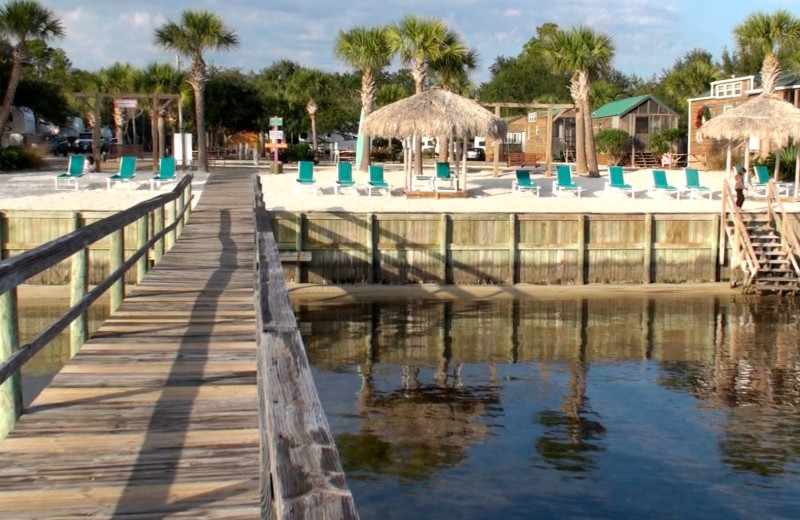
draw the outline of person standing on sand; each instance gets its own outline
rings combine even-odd
[[[94,160],[93,156],[89,155],[87,155],[84,160],[83,169],[83,173],[85,174],[92,173],[95,171],[94,164]]]
[[[736,206],[741,209],[745,200],[744,191],[744,183],[743,179],[747,169],[743,168],[741,170],[737,170],[736,174],[734,178],[735,182],[734,188],[736,192]]]

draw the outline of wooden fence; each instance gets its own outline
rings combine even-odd
[[[563,284],[616,283],[621,284],[708,282],[728,278],[729,268],[719,264],[720,218],[717,214],[436,214],[431,213],[413,214],[294,213],[274,211],[271,215],[277,243],[281,252],[310,252],[311,260],[284,266],[286,278],[291,281],[340,284],[361,283],[403,284],[414,283],[478,284]]]
[[[158,262],[179,236],[191,207],[191,175],[184,177],[170,193],[160,195],[126,210],[88,224],[79,216],[73,215],[64,219],[26,215],[23,226],[12,218],[3,217],[2,242],[13,244],[12,250],[30,248],[0,262],[0,439],[4,438],[13,427],[21,411],[22,391],[19,382],[19,369],[62,331],[69,327],[71,357],[77,352],[88,336],[87,312],[90,305],[106,292],[110,290],[110,311],[116,310],[124,297],[124,277],[129,271],[137,282],[144,277],[148,268],[147,254],[152,250],[153,261]],[[68,310],[25,345],[19,345],[16,287],[27,281],[55,276],[59,281],[62,273],[69,282],[71,306]],[[105,264],[90,266],[90,246],[105,241],[106,245]],[[90,292],[89,271],[106,273]],[[123,244],[130,240],[134,244],[132,252],[126,254]],[[41,245],[34,245],[40,241],[46,242]],[[59,233],[51,237],[47,233]]]

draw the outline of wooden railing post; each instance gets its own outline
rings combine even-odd
[[[112,273],[119,269],[123,264],[124,260],[124,237],[123,230],[119,229],[110,235],[109,256],[109,272]],[[125,289],[124,288],[124,276],[112,284],[110,291],[110,312],[113,313],[119,308],[124,298]]]
[[[88,291],[88,264],[89,256],[87,248],[84,248],[72,255],[71,261],[70,280],[70,305],[73,306],[82,300]],[[87,313],[84,311],[70,324],[70,360],[74,357],[88,337],[88,330]],[[78,229],[81,225],[80,216],[77,212],[74,216],[74,229]]]
[[[19,343],[17,301],[17,293],[15,288],[0,295],[0,314],[2,321],[0,333],[0,362],[4,362],[17,350]],[[0,386],[0,441],[6,437],[13,428],[22,411],[22,393],[18,371]]]
[[[176,199],[176,210],[178,215],[180,215],[176,229],[176,238],[179,238],[182,234],[185,223],[185,216],[183,215],[183,211],[185,207],[183,195],[182,195]]]
[[[176,215],[176,205],[175,201],[172,201],[167,204],[166,209],[166,218],[165,227],[169,227],[175,221]],[[167,251],[171,250],[175,243],[176,239],[176,233],[174,229],[167,233],[165,240],[165,250]]]
[[[576,284],[583,285],[586,283],[586,273],[588,269],[588,258],[586,244],[586,216],[582,214],[577,217],[578,221],[578,242],[577,246],[578,266],[579,267],[577,275]]]
[[[307,224],[306,220],[307,218],[305,213],[299,213],[296,222],[296,235],[295,240],[296,250],[298,253],[302,252],[305,246],[305,235],[307,231]],[[303,262],[297,262],[295,266],[295,283],[302,283],[306,280],[303,279]]]
[[[155,236],[164,229],[164,205],[157,207],[154,213],[153,235]],[[163,257],[165,249],[165,241],[163,237],[154,244],[154,251],[153,258],[156,265],[160,262]]]
[[[137,227],[137,250],[142,248],[148,241],[148,215],[146,214],[138,219],[136,229]],[[136,277],[137,285],[141,283],[148,270],[148,259],[145,253],[137,262],[137,268]]]
[[[442,264],[441,279],[443,284],[448,284],[453,278],[449,276],[448,259],[449,242],[450,236],[448,232],[448,224],[449,216],[444,212],[441,217],[439,233],[440,249],[440,253]]]

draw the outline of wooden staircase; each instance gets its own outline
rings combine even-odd
[[[774,183],[770,182],[767,192],[767,208],[762,212],[742,212],[733,204],[734,196],[732,190],[727,184],[723,192],[723,210],[722,219],[725,236],[730,244],[731,254],[731,286],[738,282],[738,269],[743,275],[742,289],[744,293],[772,293],[797,295],[800,291],[800,245],[794,230],[790,227],[785,210],[778,196]],[[720,251],[720,260],[723,260],[724,250]]]
[[[657,168],[661,166],[660,159],[656,157],[653,153],[649,152],[634,152],[632,159],[632,167],[652,168],[654,167]]]

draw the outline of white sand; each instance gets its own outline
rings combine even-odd
[[[359,194],[334,195],[335,167],[330,165],[315,166],[314,175],[320,194],[295,193],[296,166],[289,164],[282,174],[262,173],[266,207],[278,210],[299,211],[409,212],[490,212],[595,213],[715,213],[721,210],[720,192],[724,175],[721,171],[699,172],[700,183],[714,190],[713,199],[687,200],[683,194],[680,201],[671,196],[649,197],[646,192],[653,183],[651,169],[625,170],[625,182],[633,186],[636,198],[607,195],[603,188],[608,179],[607,169],[601,168],[601,178],[592,178],[573,174],[573,181],[584,188],[580,198],[571,193],[555,196],[552,191],[554,177],[545,177],[541,171],[532,171],[531,179],[541,187],[540,198],[528,194],[520,196],[512,192],[512,182],[515,178],[514,170],[501,166],[498,178],[492,177],[492,166],[488,163],[469,163],[467,185],[469,197],[462,199],[408,199],[403,195],[404,177],[401,165],[392,164],[384,166],[384,177],[392,187],[392,197],[377,195],[367,196],[366,183],[369,174],[353,171],[354,178],[359,185]],[[667,170],[667,181],[676,188],[685,184],[684,170]],[[754,197],[745,201],[744,210],[759,210],[765,207],[765,202]],[[800,202],[785,203],[787,211],[800,211]],[[433,164],[425,164],[425,173],[433,175]]]
[[[258,169],[244,163],[234,167],[247,168],[261,175],[267,208],[279,210],[300,211],[402,212],[466,212],[621,213],[715,213],[721,210],[720,193],[723,171],[700,172],[701,183],[715,190],[713,200],[677,200],[672,197],[651,198],[645,191],[652,183],[651,170],[625,170],[625,181],[634,187],[636,198],[607,196],[603,189],[607,179],[607,169],[601,169],[601,178],[573,175],[573,180],[585,189],[579,198],[570,193],[556,197],[552,192],[553,177],[544,177],[540,171],[532,171],[532,180],[541,186],[541,197],[513,194],[511,188],[515,170],[502,167],[497,178],[493,177],[491,163],[470,163],[468,170],[468,199],[407,199],[403,194],[404,179],[401,164],[385,165],[385,177],[392,187],[392,196],[374,195],[368,198],[365,188],[367,173],[354,172],[359,194],[334,195],[335,166],[328,164],[315,166],[314,175],[321,194],[295,193],[296,165],[286,165],[283,174],[268,174],[267,164]],[[117,184],[110,190],[106,190],[106,179],[113,171],[92,174],[82,179],[78,190],[55,190],[53,177],[61,170],[51,169],[43,171],[0,174],[0,210],[75,211],[120,211],[173,188],[170,184],[152,192],[147,181],[152,174],[140,171],[137,176],[142,179],[129,188]],[[194,172],[193,192],[197,203],[208,174]],[[685,184],[682,170],[666,171],[669,183],[677,187]],[[765,207],[764,199],[748,198],[744,210],[759,210]],[[788,211],[800,212],[800,202],[784,203]],[[433,164],[425,164],[426,173],[433,173]]]

